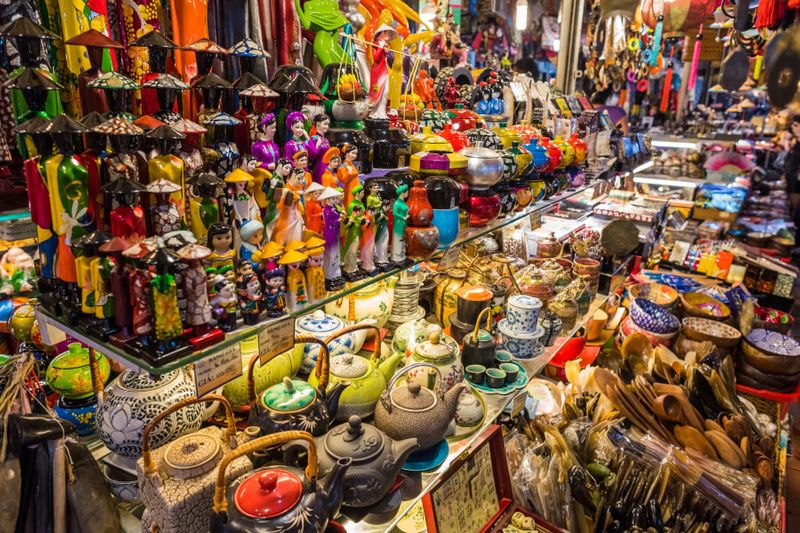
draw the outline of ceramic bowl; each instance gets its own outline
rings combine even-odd
[[[524,333],[530,333],[536,331],[539,313],[542,307],[542,301],[538,298],[528,295],[520,294],[510,296],[507,302],[505,322],[507,327],[515,332]]]
[[[108,465],[103,465],[102,468],[103,475],[112,494],[120,501],[133,503],[139,501],[139,490],[136,475],[128,473]]]
[[[677,330],[671,333],[663,334],[650,331],[638,326],[631,318],[629,314],[622,322],[620,326],[620,334],[618,338],[620,339],[620,346],[623,339],[635,332],[641,333],[645,335],[653,346],[663,345],[667,347],[671,346],[678,333]]]
[[[742,335],[740,331],[733,327],[723,323],[709,319],[694,317],[687,317],[682,320],[682,333],[687,339],[698,342],[707,341],[711,342],[720,348],[728,349],[736,347],[741,340]]]
[[[630,316],[635,324],[646,331],[659,334],[673,334],[677,332],[680,327],[680,323],[677,317],[662,307],[648,300],[640,298],[637,298],[631,301],[629,309]]]
[[[594,362],[598,355],[600,350],[600,346],[586,346],[586,338],[581,336],[569,339],[557,352],[545,368],[545,374],[550,378],[565,382],[567,381],[565,370],[566,363],[572,360],[579,360],[581,369],[586,368]]]
[[[704,318],[721,321],[729,318],[731,313],[730,309],[727,305],[708,295],[697,292],[686,292],[680,296],[681,307],[684,313],[689,316]]]
[[[586,257],[582,257],[574,260],[573,265],[573,272],[580,275],[596,275],[600,273],[601,264],[598,260]]]
[[[771,355],[761,350],[746,339],[742,344],[742,357],[749,365],[763,372],[778,375],[788,375],[795,374],[800,371],[800,356],[781,356]]]
[[[765,329],[777,331],[786,335],[790,330],[794,321],[794,317],[786,312],[776,309],[758,306],[755,306],[755,316],[752,327],[755,329]]]
[[[520,333],[510,328],[506,318],[498,322],[497,326],[499,346],[510,353],[516,358],[522,360],[529,359],[540,356],[543,352],[544,348],[539,340],[544,334],[544,330],[541,326],[537,326],[536,330],[531,333]]]
[[[778,357],[793,357],[800,358],[800,342],[786,335],[773,331],[765,329],[753,329],[746,337],[747,342],[766,354]]]
[[[642,298],[668,309],[674,308],[678,298],[678,292],[670,286],[658,283],[644,283],[635,285],[629,288],[629,294],[631,299]]]

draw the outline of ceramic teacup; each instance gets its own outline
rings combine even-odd
[[[524,333],[533,332],[536,328],[539,314],[543,304],[539,298],[525,294],[511,295],[508,299],[506,315],[506,324],[514,331]]]
[[[468,381],[478,385],[483,384],[485,376],[487,370],[485,366],[476,364],[466,366],[467,377]]]
[[[503,370],[495,368],[491,368],[486,370],[486,379],[487,383],[490,388],[500,388],[504,386],[506,382],[507,373]]]
[[[495,363],[498,368],[505,363],[509,363],[513,360],[513,356],[510,352],[503,350],[498,350],[495,354]]]
[[[506,373],[505,383],[512,383],[516,381],[519,372],[519,368],[516,364],[510,363],[504,363],[500,365],[500,369]]]

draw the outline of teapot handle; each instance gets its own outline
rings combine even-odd
[[[94,348],[90,347],[88,348],[89,354],[89,364],[92,387],[97,397],[98,403],[102,403],[104,396],[104,385],[98,364],[96,360]]]
[[[440,388],[443,380],[442,374],[439,368],[432,364],[427,362],[418,362],[403,367],[394,375],[387,385],[385,390],[381,395],[380,399],[386,409],[391,412],[391,401],[389,400],[389,396],[397,381],[401,376],[410,370],[422,367],[429,367],[434,369],[439,378]]]
[[[151,432],[163,419],[181,409],[190,405],[210,401],[218,401],[225,407],[227,427],[223,437],[233,449],[236,445],[235,437],[236,433],[236,424],[231,405],[227,399],[223,396],[218,394],[211,394],[200,398],[194,397],[185,399],[171,406],[164,411],[160,413],[145,427],[142,437],[142,453],[144,465],[144,471],[145,477],[154,481],[154,477],[160,479],[159,471],[152,458],[150,447],[150,441],[149,437]]]
[[[238,458],[258,450],[274,446],[295,440],[304,440],[309,444],[308,451],[308,461],[305,471],[305,476],[314,491],[318,473],[318,461],[316,444],[312,435],[308,432],[295,430],[270,434],[247,442],[243,444],[223,457],[220,462],[216,482],[213,503],[213,509],[215,513],[227,513],[227,501],[225,497],[226,486],[225,481],[225,472],[228,465]]]
[[[375,338],[376,340],[372,355],[370,359],[373,363],[377,363],[380,356],[380,349],[381,345],[380,336],[380,329],[374,324],[361,323],[348,326],[339,331],[334,333],[324,340],[323,342],[327,345],[340,336],[353,332],[365,329],[370,329],[374,330]],[[318,369],[317,371],[317,377],[320,377]]]
[[[519,294],[524,294],[516,279],[513,275],[503,275],[496,280],[496,284],[503,280],[507,279],[510,280],[515,288]],[[509,271],[513,273],[510,265],[506,265]]]
[[[327,346],[323,341],[311,336],[294,336],[294,344],[307,343],[320,344],[320,353],[317,359],[317,375],[320,377],[318,387],[320,391],[325,391],[328,383],[329,375],[329,358]],[[249,405],[254,406],[256,402],[254,371],[256,363],[260,360],[260,357],[254,355],[249,362],[247,372],[247,396]]]
[[[486,329],[490,334],[492,329],[491,314],[491,306],[481,311],[477,318],[475,326],[473,330],[472,335],[473,342],[477,342],[477,336],[480,326],[481,320],[486,312]]]

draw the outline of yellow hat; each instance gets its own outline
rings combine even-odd
[[[281,265],[296,263],[304,261],[308,259],[308,257],[305,253],[295,250],[291,250],[283,254],[277,262]]]
[[[314,248],[324,246],[325,240],[319,237],[315,236],[311,236],[304,244],[306,249]]]
[[[284,250],[289,251],[301,250],[306,248],[306,243],[302,241],[296,240],[292,240],[285,245]]]
[[[321,246],[309,249],[305,252],[308,257],[312,257],[322,255],[324,254],[324,247],[322,246]]]
[[[248,182],[254,179],[252,175],[241,169],[237,168],[227,175],[224,179],[225,182],[229,183],[244,182]]]
[[[259,250],[259,252],[262,258],[274,257],[279,255],[284,252],[284,247],[274,241],[270,241]]]

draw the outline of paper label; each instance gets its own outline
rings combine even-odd
[[[261,366],[265,364],[274,357],[291,349],[294,345],[295,321],[295,317],[287,317],[266,325],[258,334],[258,348]]]
[[[449,269],[454,268],[458,265],[458,261],[461,249],[460,244],[455,246],[451,246],[446,250],[441,259],[437,268],[438,272],[443,272]]]
[[[541,211],[534,211],[529,214],[530,229],[533,231],[541,227],[542,223]]]
[[[528,394],[526,392],[516,396],[512,401],[511,416],[513,418],[520,414],[525,407]]]
[[[198,398],[224,385],[242,375],[243,368],[240,343],[237,342],[213,355],[194,363],[194,377]]]

